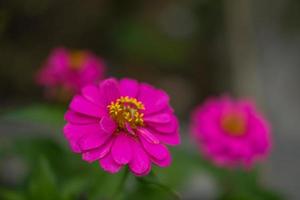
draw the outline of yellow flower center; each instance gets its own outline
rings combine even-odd
[[[244,134],[245,134],[246,128],[246,123],[245,118],[241,115],[237,113],[230,113],[232,114],[225,115],[221,120],[221,127],[229,134],[233,136],[240,136]]]
[[[133,98],[126,96],[122,96],[115,101],[110,103],[107,107],[109,111],[110,116],[115,120],[118,125],[119,128],[123,129],[127,126],[125,125],[130,125],[131,128],[135,129],[140,126],[144,126],[144,122],[143,118],[144,114],[140,112],[140,111],[145,109],[144,105],[139,101],[135,98]]]
[[[86,57],[86,53],[83,51],[73,51],[70,55],[70,68],[74,70],[78,70],[82,68],[83,66],[84,61]]]

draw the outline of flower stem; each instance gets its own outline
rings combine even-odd
[[[127,178],[129,174],[129,170],[130,169],[126,168],[122,176],[119,184],[113,196],[112,195],[112,199],[117,199],[124,189]]]
[[[168,186],[160,182],[159,183],[158,177],[153,173],[155,172],[151,172],[148,177],[148,178],[146,177],[138,178],[139,181],[146,184],[153,185],[154,185],[160,188],[166,192],[172,197],[174,198],[172,199],[181,199],[179,194],[174,190]]]

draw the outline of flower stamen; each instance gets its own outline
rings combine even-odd
[[[144,110],[145,110],[143,103],[134,98],[126,96],[121,96],[121,97],[117,99],[118,100],[112,102],[107,106],[110,116],[115,120],[118,125],[118,127],[122,129],[126,128],[126,124],[130,126],[132,129],[136,129],[137,127],[145,125],[144,124],[144,119],[143,121],[144,114],[139,111]]]
[[[233,136],[240,136],[245,134],[246,130],[246,121],[244,118],[244,117],[237,113],[230,113],[232,114],[228,114],[222,117],[221,122],[221,126],[225,132]]]
[[[82,68],[83,64],[84,61],[86,57],[86,53],[83,51],[73,51],[70,55],[70,68],[74,70],[78,70]]]

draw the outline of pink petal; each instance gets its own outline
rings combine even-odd
[[[151,109],[151,112],[153,112],[161,110],[165,108],[169,105],[169,97],[166,92],[165,92],[162,90],[157,90],[156,92],[156,96],[155,100],[157,100],[153,102],[153,107],[155,107]],[[150,109],[149,112],[147,113],[150,113]]]
[[[171,134],[177,131],[179,126],[178,123],[178,122],[175,116],[173,116],[170,122],[165,124],[156,124],[148,123],[148,126],[157,131],[158,132],[162,133]]]
[[[139,85],[139,84],[136,80],[130,79],[125,78],[125,79],[120,80],[120,90],[121,96],[123,96],[136,97],[138,93]]]
[[[124,133],[120,133],[116,138],[114,143],[112,147],[111,153],[116,163],[121,164],[126,164],[130,162],[132,158],[133,152],[132,153],[131,140],[133,140]]]
[[[74,124],[68,123],[64,126],[63,131],[64,135],[68,140],[75,139],[73,140],[77,140],[85,133],[78,131],[77,131],[76,127],[79,125],[74,126]]]
[[[176,145],[180,144],[180,137],[179,132],[175,132],[172,134],[162,134],[156,131],[152,130],[150,131],[154,133],[152,134],[162,143],[163,143],[171,145]]]
[[[71,110],[68,110],[65,115],[64,117],[66,121],[70,122],[74,124],[87,124],[96,123],[100,120],[99,119],[85,115],[75,112]]]
[[[69,141],[69,142],[71,149],[74,153],[81,153],[82,151],[76,141],[72,140]]]
[[[138,132],[140,136],[141,136],[147,140],[149,142],[155,144],[159,144],[159,139],[154,136],[150,131],[145,128],[140,128],[136,130],[138,131]]]
[[[75,96],[71,102],[70,107],[73,110],[82,114],[84,114],[86,115],[100,118],[101,116],[105,115],[105,111],[98,106],[90,102],[81,96],[77,96],[79,95]]]
[[[108,154],[111,148],[113,139],[111,140],[101,146],[97,148],[87,151],[82,154],[82,159],[90,163],[100,159],[107,155],[107,152]]]
[[[81,150],[90,150],[99,147],[104,143],[106,142],[106,140],[110,137],[108,134],[106,138],[101,137],[101,135],[97,135],[93,134],[94,135],[84,136],[80,139],[79,138],[78,145],[80,146]]]
[[[108,133],[112,133],[116,130],[117,126],[114,120],[113,120],[109,117],[102,117],[102,119],[100,121],[100,127],[104,132]]]
[[[147,172],[149,170],[150,166],[150,160],[148,156],[141,146],[137,141],[134,141],[130,143],[132,143],[132,147],[134,151],[133,157],[129,164],[129,166],[132,172],[136,174],[143,174]]]
[[[163,167],[167,167],[171,164],[172,160],[171,156],[169,155],[171,154],[167,154],[167,155],[164,159],[160,160],[153,158],[152,157],[151,161],[158,166]]]
[[[64,135],[69,139],[71,138],[78,139],[84,136],[95,135],[101,135],[99,136],[106,135],[111,135],[104,132],[100,129],[100,125],[98,123],[94,124],[77,124],[67,123],[64,128]]]
[[[140,176],[139,177],[148,175],[150,173],[152,166],[151,168],[151,164],[150,164],[148,169],[144,171],[144,172],[140,174],[134,172],[132,173],[136,176]]]
[[[149,114],[149,113],[153,113],[161,110],[167,107],[169,102],[169,98],[167,94],[161,90],[158,90],[147,84],[143,83],[139,85],[141,86],[140,87],[139,97],[138,99],[144,103],[146,109],[145,109],[144,113]]]
[[[150,115],[151,116],[146,115],[144,118],[144,121],[150,123],[160,124],[164,124],[170,122],[172,118],[171,114],[167,113],[160,113],[162,114]]]
[[[99,161],[100,166],[106,171],[110,173],[116,173],[121,169],[122,165],[119,164],[114,161],[114,159],[113,159],[111,154],[110,153],[108,154],[103,158]]]
[[[67,139],[72,142],[77,142],[81,149],[82,150],[87,150],[95,148],[100,146],[105,143],[107,139],[111,137],[111,134],[103,132],[100,128],[99,124],[78,125],[68,123],[64,128],[64,134]]]
[[[118,83],[116,79],[110,78],[111,79],[107,79],[100,83],[99,87],[103,100],[102,98],[102,102],[106,105],[108,105],[113,101],[114,101],[121,96],[120,95],[119,87]]]
[[[60,47],[53,50],[48,61],[50,65],[52,65],[54,69],[58,72],[66,68],[68,60],[69,55],[68,50],[62,47]]]
[[[162,160],[166,158],[169,154],[169,152],[165,145],[161,144],[156,144],[150,143],[147,141],[142,137],[140,137],[140,139],[144,148],[148,154],[149,154],[153,157],[158,160]]]
[[[93,103],[97,105],[101,105],[101,97],[99,91],[99,89],[94,85],[87,85],[89,86],[85,86],[82,90],[82,95],[88,100]]]
[[[133,136],[135,136],[135,132],[132,128],[130,124],[127,122],[125,123],[125,127],[127,131],[127,132]]]

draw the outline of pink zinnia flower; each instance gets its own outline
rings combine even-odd
[[[115,79],[106,79],[97,86],[93,85],[86,86],[82,91],[82,94],[74,97],[70,104],[70,107],[65,116],[67,124],[64,128],[64,134],[74,152],[82,154],[83,160],[90,162],[99,161],[101,167],[108,172],[115,173],[119,171],[122,166],[128,165],[130,169],[135,175],[140,176],[147,175],[151,169],[151,162],[161,167],[165,167],[169,165],[171,161],[171,157],[166,145],[176,145],[180,143],[177,120],[169,103],[169,96],[163,91],[155,88],[145,83],[140,83],[131,79],[122,79],[118,81]]]
[[[238,100],[236,101],[227,97],[217,99],[209,99],[203,105],[196,108],[193,114],[191,128],[194,136],[204,156],[210,159],[217,165],[231,167],[238,166],[251,167],[255,161],[264,157],[268,154],[271,145],[269,128],[268,124],[261,114],[256,109],[253,103],[248,100]]]
[[[105,65],[103,61],[91,52],[85,50],[79,51],[71,51],[64,48],[57,48],[52,51],[49,57],[46,61],[44,65],[38,73],[36,78],[38,84],[46,88],[49,96],[62,95],[71,95],[79,92],[82,87],[88,84],[95,83],[104,78]]]

